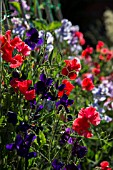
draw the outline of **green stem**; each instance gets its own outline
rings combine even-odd
[[[38,13],[39,19],[43,19],[42,14],[40,9],[38,0],[36,2],[36,4]]]
[[[51,4],[50,0],[46,0],[45,9],[48,21],[49,21],[49,23],[53,22],[54,18],[53,20],[53,17],[51,9]]]
[[[22,17],[26,20],[25,13],[24,8],[23,10],[22,0],[19,0],[20,5],[22,13]]]
[[[6,32],[9,28],[9,23],[7,15],[7,13],[4,1],[3,2],[3,8],[6,18],[4,22],[4,25]]]
[[[52,0],[53,2],[56,15],[56,18],[57,16],[58,20],[62,20],[63,18],[62,13],[60,8],[60,4],[58,0]]]
[[[28,164],[28,160],[29,159],[25,158],[25,170],[27,170]]]
[[[56,123],[55,122],[52,130],[52,137],[50,141],[49,150],[49,160],[51,160],[51,156],[50,158],[52,146],[52,142],[54,139],[58,126],[60,118],[59,118]],[[55,118],[58,116],[56,114]],[[57,119],[55,119],[55,120],[56,120]]]

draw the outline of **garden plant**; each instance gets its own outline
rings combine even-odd
[[[59,2],[56,0],[51,1],[47,0],[43,1],[33,0],[12,0],[6,1],[0,0],[0,170],[87,170],[112,170],[113,166],[113,50],[107,46],[107,42],[99,40],[94,48],[88,44],[78,25],[73,25],[67,18],[63,20]]]

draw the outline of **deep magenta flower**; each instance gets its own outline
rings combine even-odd
[[[38,32],[35,28],[31,28],[26,34],[26,36],[29,38],[25,39],[25,42],[33,51],[35,48],[36,47],[43,45],[44,41],[44,39],[43,38],[39,38],[39,36]]]
[[[58,110],[58,113],[62,108],[63,106],[68,114],[68,111],[69,113],[68,106],[72,105],[74,101],[70,99],[69,100],[66,94],[65,94],[61,97],[63,98],[59,98],[61,99],[57,102],[56,101],[56,106]]]
[[[66,165],[64,169],[62,170],[81,170],[81,168],[80,164],[78,165],[76,165],[73,163],[71,164]]]
[[[72,149],[72,154],[73,156],[77,156],[77,158],[83,158],[86,154],[88,150],[87,149],[85,146],[80,146],[78,142],[75,142],[75,143]]]
[[[41,94],[42,94],[42,98],[47,98],[47,96],[49,89],[52,84],[53,80],[50,78],[46,78],[46,75],[45,74],[41,74],[40,77],[40,81],[39,81],[34,85],[36,92],[38,95]]]
[[[70,128],[66,128],[65,132],[63,133],[60,140],[60,144],[62,145],[66,143],[67,142],[69,144],[73,144],[75,140],[76,139],[70,136],[71,132],[71,129]]]
[[[29,150],[32,143],[36,138],[37,137],[33,134],[27,134],[24,136],[24,140],[21,136],[21,135],[18,134],[16,137],[15,142],[10,144],[7,144],[6,147],[7,150],[11,151],[15,149],[17,151],[17,155],[22,156],[20,157],[24,157],[28,159],[29,159],[33,157],[36,157],[37,155],[37,153],[35,152],[30,152],[29,154]]]
[[[53,170],[61,170],[64,165],[62,162],[58,162],[57,158],[56,160],[55,158],[52,163]]]

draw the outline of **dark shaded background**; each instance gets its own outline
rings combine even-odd
[[[103,12],[108,8],[113,10],[113,0],[60,0],[61,2],[61,7],[63,15],[63,17],[68,19],[73,22],[72,23],[76,25],[77,24],[79,25],[82,31],[86,31],[87,27],[91,24],[97,19],[102,19],[103,17]]]
[[[73,24],[73,25],[77,25],[77,23],[80,27],[80,31],[81,31],[85,34],[87,39],[90,42],[88,43],[92,43],[90,39],[87,35],[87,32],[90,31],[90,30],[93,25],[94,28],[92,29],[99,29],[100,33],[99,32],[100,36],[103,35],[105,30],[104,31],[103,18],[103,14],[106,9],[110,9],[113,10],[113,0],[60,0],[62,13],[63,13],[63,18],[69,19]],[[99,21],[101,26],[97,25],[99,24]],[[100,28],[97,28],[98,27]]]

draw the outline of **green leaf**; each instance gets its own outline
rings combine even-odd
[[[18,120],[23,121],[23,118],[18,115],[18,117],[17,115]]]
[[[58,50],[57,48],[54,48],[50,55],[49,56],[49,63],[52,64],[59,64],[61,61],[61,55]]]
[[[51,31],[52,30],[59,29],[57,28],[61,27],[61,22],[55,21],[54,21],[48,25],[47,30]]]
[[[42,30],[42,29],[45,30],[47,29],[47,25],[45,21],[43,20],[39,20],[37,21],[33,21],[34,24],[37,29]]]
[[[49,57],[49,61],[50,65],[52,64],[52,60],[54,51],[53,49]]]
[[[46,143],[46,139],[44,134],[40,129],[39,134],[39,136],[41,145],[47,144]]]
[[[5,116],[2,116],[0,119],[0,126],[3,126],[3,123],[2,123],[5,118]]]
[[[21,9],[19,2],[8,2],[20,13],[18,14],[22,14]]]

